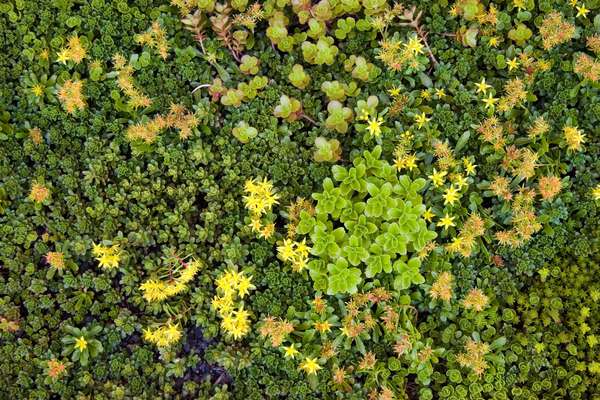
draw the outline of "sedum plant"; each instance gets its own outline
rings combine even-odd
[[[71,360],[75,362],[79,362],[82,366],[86,366],[91,358],[95,357],[103,351],[103,347],[100,341],[94,338],[102,331],[102,326],[96,325],[89,329],[85,327],[80,329],[69,325],[64,328],[68,335],[62,338],[62,343],[66,346],[63,350],[63,356],[71,355]]]
[[[310,81],[310,77],[304,70],[303,66],[299,64],[295,64],[292,68],[291,72],[288,76],[289,81],[296,87],[299,89],[305,89],[309,85]]]
[[[257,129],[249,125],[244,121],[240,121],[237,126],[232,129],[232,133],[240,142],[244,143],[248,143],[252,139],[256,137],[258,133]]]
[[[413,180],[406,175],[398,176],[395,168],[386,161],[380,159],[382,149],[378,145],[372,152],[365,151],[363,156],[357,157],[350,168],[336,166],[332,168],[334,180],[326,178],[323,183],[323,192],[312,194],[317,203],[314,216],[302,212],[296,233],[309,236],[312,243],[311,253],[315,258],[308,262],[308,268],[316,290],[324,291],[329,294],[356,293],[360,284],[364,279],[385,276],[392,278],[394,287],[398,290],[408,289],[411,285],[424,283],[424,278],[419,272],[420,260],[410,255],[421,250],[437,236],[435,232],[429,231],[422,215],[425,210],[420,191],[425,185],[425,179]]]
[[[303,42],[301,47],[304,59],[311,64],[322,65],[324,64],[331,65],[335,62],[335,57],[339,51],[338,47],[334,45],[334,40],[332,37],[324,36],[319,38],[316,44],[306,41]]]

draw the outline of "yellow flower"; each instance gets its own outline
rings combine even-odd
[[[586,18],[586,17],[590,10],[585,7],[585,5],[580,6],[582,7],[576,7],[577,11],[576,17],[582,17]]]
[[[373,118],[368,120],[368,124],[367,129],[370,135],[375,137],[379,137],[381,134],[381,124],[383,123],[383,119],[380,117],[376,118],[378,119]]]
[[[429,90],[427,89],[425,89],[420,92],[420,95],[422,98],[427,100],[431,98],[431,94]]]
[[[295,350],[294,344],[289,345],[291,346],[283,346],[283,348],[285,352],[284,357],[293,359],[299,352],[296,348]]]
[[[253,232],[260,232],[260,231],[262,227],[260,218],[256,216],[252,215],[251,218],[251,222],[249,225],[251,228]]]
[[[574,151],[580,151],[582,148],[582,144],[585,143],[585,135],[576,127],[565,126],[563,129],[563,133],[568,146],[568,149]]]
[[[400,92],[400,88],[394,87],[390,89],[389,88],[388,93],[391,95],[389,96],[395,97],[399,96]]]
[[[480,83],[475,83],[475,85],[477,88],[477,93],[481,93],[486,94],[488,89],[491,88],[491,85],[488,85],[485,80],[485,77],[483,77]]]
[[[519,62],[515,56],[514,58],[508,61],[507,62],[508,68],[509,66],[509,71],[511,71],[519,66]]]
[[[475,168],[478,166],[473,164],[472,164],[470,160],[468,158],[464,158],[463,160],[463,164],[465,168],[467,175],[475,175]]]
[[[497,47],[499,43],[499,38],[497,36],[493,36],[489,39],[488,44],[491,47]]]
[[[456,217],[451,217],[446,213],[444,217],[440,219],[437,225],[444,228],[444,230],[446,230],[450,227],[452,227],[456,226],[453,221],[455,218]]]
[[[331,325],[328,321],[324,321],[322,322],[314,322],[314,326],[317,331],[321,333],[323,333],[331,331]]]
[[[317,358],[311,358],[307,357],[303,363],[301,363],[299,368],[303,370],[309,375],[316,375],[317,371],[321,370],[322,368],[317,362]]]
[[[416,163],[417,159],[416,155],[412,154],[407,156],[404,159],[404,168],[406,168],[410,171],[412,171],[415,167],[416,169]]]
[[[416,122],[419,129],[424,125],[431,120],[431,118],[427,118],[425,112],[422,112],[422,113],[415,116],[415,122]]]
[[[96,257],[95,259],[99,262],[99,266],[103,268],[109,269],[118,268],[119,264],[121,258],[120,247],[116,244],[109,247],[100,245],[95,245],[94,243],[93,252]]]
[[[43,85],[39,84],[35,84],[31,89],[32,93],[37,97],[42,97],[44,93],[44,89]]]
[[[146,301],[151,302],[159,302],[164,300],[169,296],[167,292],[166,284],[158,280],[150,279],[140,285],[139,289],[143,292],[143,296]]]
[[[600,184],[598,184],[592,191],[592,196],[594,199],[595,200],[600,200]]]
[[[50,193],[49,189],[42,184],[38,183],[33,183],[29,196],[29,199],[38,203],[42,203],[44,201],[49,197]]]
[[[446,96],[445,91],[442,87],[441,89],[435,89],[435,93],[436,95],[439,99],[443,99]]]
[[[69,61],[70,57],[68,49],[64,48],[57,53],[57,62],[59,62],[65,64]]]
[[[86,339],[82,336],[76,339],[74,347],[80,351],[82,351],[86,349],[87,347],[87,343]]]
[[[427,208],[423,214],[423,219],[428,222],[431,222],[433,218],[436,215],[432,212],[431,208]]]
[[[252,284],[251,282],[252,276],[248,277],[242,275],[239,279],[237,287],[238,293],[241,298],[248,294],[250,289],[254,289],[255,288]]]
[[[201,265],[199,262],[195,261],[191,261],[182,269],[179,276],[178,281],[184,284],[190,282],[198,271]]]
[[[465,186],[468,186],[467,178],[459,174],[458,174],[454,176],[454,177],[453,183],[459,188],[457,189],[461,189]]]
[[[265,239],[269,239],[273,234],[275,230],[275,225],[272,223],[265,225],[261,230],[259,236]]]
[[[459,189],[453,186],[448,187],[445,192],[442,196],[444,199],[444,205],[448,204],[453,205],[460,197]]]
[[[498,102],[499,99],[498,98],[494,98],[492,94],[490,93],[487,98],[482,99],[482,100],[485,104],[485,108],[488,109],[486,108],[494,107],[495,103]]]
[[[432,174],[427,177],[430,178],[432,182],[435,187],[438,187],[444,184],[445,178],[443,178],[447,175],[447,171],[439,171],[439,172],[434,168]]]
[[[424,47],[420,40],[417,36],[412,36],[406,44],[405,43],[406,50],[414,55],[423,54],[423,49]]]

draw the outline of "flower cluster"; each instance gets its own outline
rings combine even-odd
[[[65,267],[64,254],[61,252],[48,252],[45,257],[46,262],[53,268],[58,269],[56,270],[61,270]]]
[[[439,299],[443,301],[448,302],[451,300],[453,293],[452,287],[454,279],[453,275],[449,271],[444,271],[438,275],[437,279],[432,285],[430,289],[430,295],[432,299]]]
[[[140,140],[149,144],[155,142],[161,131],[172,128],[179,130],[179,135],[181,139],[187,139],[192,133],[199,123],[198,119],[194,113],[189,111],[181,104],[171,104],[168,115],[162,115],[158,114],[151,119],[144,122],[139,122],[128,127],[125,134],[128,139],[133,141]]]
[[[115,244],[111,246],[104,246],[100,244],[93,244],[92,252],[98,262],[100,267],[107,269],[111,269],[118,268],[121,257],[121,251],[119,245]]]
[[[117,83],[119,87],[129,98],[128,105],[134,109],[149,107],[152,103],[152,100],[135,87],[133,80],[133,66],[129,64],[126,64],[125,58],[120,54],[116,54],[113,58],[113,62],[117,73]]]
[[[70,80],[65,81],[58,91],[58,97],[61,102],[64,106],[66,111],[71,114],[75,113],[76,111],[84,109],[86,106],[86,101],[85,97],[82,93],[83,86],[83,82],[80,80]]]
[[[250,293],[248,292],[256,288],[251,282],[253,276],[245,276],[243,272],[237,272],[232,269],[221,274],[216,281],[217,289],[218,294],[213,297],[212,302],[212,306],[218,313],[222,320],[221,327],[225,332],[236,340],[238,340],[245,336],[250,330],[249,312],[244,309],[243,298]]]
[[[55,359],[50,359],[52,360],[48,360],[47,367],[47,374],[49,377],[53,379],[57,379],[66,371],[66,367],[64,363]]]
[[[60,49],[60,50],[57,54],[57,61],[66,64],[69,60],[77,64],[81,63],[86,56],[86,50],[82,44],[80,39],[77,35],[73,35],[68,39],[67,46]]]
[[[40,183],[36,182],[35,181],[32,185],[31,190],[29,195],[29,199],[37,203],[41,203],[45,201],[49,196],[50,194],[50,190],[44,185]]]
[[[465,352],[457,355],[456,358],[457,362],[462,366],[471,368],[478,377],[481,377],[487,368],[488,364],[484,357],[490,351],[489,345],[483,342],[478,342],[469,338],[465,344]]]
[[[166,279],[149,279],[140,285],[140,289],[143,293],[144,299],[149,302],[161,302],[186,290],[188,282],[191,282],[203,264],[196,260],[192,260],[188,262],[181,261],[178,266],[168,272]]]
[[[155,21],[147,32],[137,35],[135,39],[138,44],[142,45],[146,45],[154,49],[159,53],[160,57],[165,61],[168,56],[168,52],[169,48],[166,37],[166,33],[163,29],[158,21]]]
[[[284,239],[282,244],[277,247],[278,255],[281,260],[285,262],[291,262],[292,268],[293,271],[298,272],[302,271],[307,265],[310,248],[306,243],[306,239],[304,239],[300,242],[289,239]]]
[[[144,329],[143,334],[144,339],[149,342],[153,343],[159,347],[167,347],[178,342],[182,336],[182,332],[179,324],[175,324],[171,322],[167,322],[166,324],[163,324],[154,329],[148,328]]]
[[[267,220],[269,219],[272,207],[278,203],[279,196],[275,194],[272,183],[265,178],[262,181],[253,179],[247,180],[244,186],[244,191],[246,194],[243,198],[245,206],[249,211],[251,220],[250,227],[262,237],[268,239],[273,235],[275,228],[274,223],[269,221],[263,222],[263,216],[267,216]]]

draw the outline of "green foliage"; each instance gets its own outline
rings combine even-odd
[[[296,87],[299,89],[305,89],[310,82],[310,76],[304,71],[303,66],[299,64],[295,64],[292,68],[291,72],[288,76],[289,81]]]
[[[406,175],[398,176],[390,164],[380,159],[382,148],[377,147],[371,152],[365,151],[363,156],[355,158],[352,167],[348,169],[338,166],[333,167],[333,177],[340,184],[336,187],[330,178],[323,180],[323,192],[313,194],[313,198],[317,201],[315,217],[303,212],[298,229],[299,234],[309,234],[312,244],[311,253],[319,258],[309,262],[309,269],[317,290],[325,290],[330,294],[355,292],[363,274],[367,278],[373,278],[383,273],[392,274],[395,280],[394,285],[399,290],[407,289],[410,285],[423,283],[423,278],[419,273],[420,261],[416,259],[405,260],[409,254],[420,251],[428,242],[437,236],[435,232],[430,232],[421,216],[425,209],[419,192],[426,183],[421,179],[413,181]],[[363,270],[354,267],[363,265]]]
[[[244,121],[240,121],[237,126],[232,129],[232,133],[240,142],[244,143],[248,143],[252,139],[256,137],[258,133],[257,129],[250,126]]]
[[[275,107],[274,112],[274,116],[287,120],[288,122],[292,122],[296,120],[301,117],[302,113],[302,106],[299,100],[282,95],[279,100],[279,104]]]

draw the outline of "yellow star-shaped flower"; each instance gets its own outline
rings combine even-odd
[[[474,175],[476,171],[475,170],[475,169],[477,166],[478,165],[472,164],[470,160],[464,157],[463,162],[467,175]]]
[[[486,94],[488,89],[492,87],[492,86],[487,84],[485,80],[485,77],[483,77],[480,83],[475,83],[475,85],[477,88],[477,93],[483,93],[484,95]]]
[[[446,95],[445,92],[446,91],[442,88],[438,89],[435,89],[435,93],[436,95],[439,99],[443,99]]]
[[[592,196],[594,199],[595,200],[600,200],[600,184],[598,184],[592,191]]]
[[[450,217],[446,212],[445,216],[438,221],[437,225],[444,228],[444,230],[446,230],[450,227],[452,227],[456,226],[453,221],[454,221],[455,217]]]
[[[417,114],[415,117],[415,121],[417,124],[418,128],[422,128],[423,126],[424,125],[431,120],[431,118],[427,118],[425,112],[420,113],[422,114]]]
[[[300,364],[299,368],[303,370],[309,375],[316,375],[317,371],[321,370],[322,368],[317,362],[317,358],[311,358],[307,357],[304,362]]]
[[[438,171],[434,168],[432,174],[427,177],[432,180],[432,182],[435,187],[438,187],[443,185],[445,178],[444,178],[447,173],[446,171]]]
[[[291,346],[283,346],[284,352],[284,357],[293,359],[299,352],[296,348],[295,350],[294,344],[289,345]]]
[[[485,104],[485,108],[487,109],[488,108],[494,107],[495,103],[498,102],[499,99],[498,98],[494,98],[491,93],[490,93],[487,98],[482,99],[482,100]]]
[[[436,215],[432,212],[431,208],[427,208],[429,209],[426,209],[422,216],[423,216],[423,219],[428,222],[431,222],[433,218]]]
[[[391,95],[389,96],[395,97],[399,96],[400,92],[400,88],[396,87],[394,87],[390,89],[389,88],[388,93]]]
[[[76,339],[74,347],[80,351],[82,351],[86,349],[87,347],[87,343],[86,339],[82,336]]]
[[[586,17],[590,10],[585,7],[585,5],[580,6],[582,7],[576,7],[577,11],[576,17],[582,17],[586,18]]]
[[[61,51],[57,53],[57,62],[59,62],[65,64],[70,60],[70,55],[68,50],[66,49],[62,49]]]
[[[412,154],[407,156],[404,158],[404,168],[409,169],[407,170],[412,171],[417,166],[416,163],[417,159],[416,155]]]
[[[488,44],[491,47],[497,47],[499,43],[499,38],[496,36],[494,36],[489,39]]]
[[[375,118],[368,120],[367,130],[371,136],[378,137],[381,135],[381,126],[384,120],[380,117],[375,119]]]
[[[453,205],[460,197],[459,189],[453,186],[448,187],[442,196],[444,199],[444,205],[448,204]]]
[[[578,1],[579,0],[570,0],[569,2],[572,7],[575,7],[577,5]]]
[[[424,47],[420,40],[417,36],[412,36],[409,40],[405,45],[406,48],[408,52],[412,53],[414,55],[423,54],[423,49]]]
[[[515,56],[514,58],[508,61],[507,60],[507,64],[509,68],[509,72],[515,69],[519,66],[519,62],[517,58]]]

